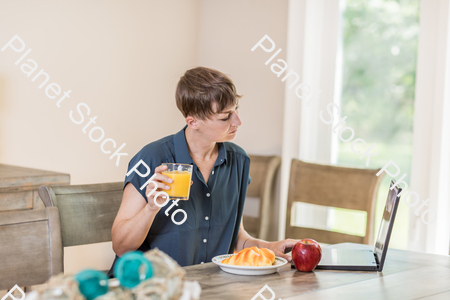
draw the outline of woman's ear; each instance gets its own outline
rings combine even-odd
[[[193,129],[198,129],[197,119],[191,116],[187,116],[186,118],[186,122],[189,127]]]

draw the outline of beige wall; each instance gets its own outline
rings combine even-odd
[[[199,44],[198,61],[200,65],[216,68],[229,75],[235,83],[238,93],[245,95],[240,102],[240,113],[242,125],[234,142],[244,148],[248,154],[269,155],[281,155],[283,131],[284,94],[284,85],[279,77],[275,75],[265,63],[276,50],[269,54],[257,48],[253,53],[250,49],[266,34],[276,43],[276,49],[282,49],[277,58],[286,59],[287,27],[288,1],[255,0],[247,1],[233,0],[225,2],[220,0],[202,0],[200,8]],[[272,213],[270,239],[276,241],[278,232],[278,210]],[[251,198],[246,204],[246,211],[254,211],[258,206]],[[279,204],[279,196],[276,200]]]
[[[38,65],[37,73],[42,67],[50,76],[50,82],[58,83],[63,91],[72,90],[70,97],[57,108],[55,100],[47,98],[44,88],[38,89],[38,80],[31,82],[32,75],[29,79],[14,63],[21,55],[7,49],[0,54],[0,163],[31,167],[70,173],[73,184],[123,181],[129,158],[147,143],[177,131],[182,127],[183,121],[174,103],[174,89],[178,78],[187,69],[197,64],[198,1],[66,1],[30,1],[2,1],[0,5],[0,47],[4,45],[16,34],[25,41],[26,47],[33,49],[26,58],[35,60]],[[96,124],[104,129],[106,136],[121,144],[126,143],[125,149],[129,156],[121,158],[119,168],[101,152],[99,144],[93,142],[81,130],[84,125],[76,125],[69,119],[69,111],[74,110],[79,101],[88,104],[91,110],[91,116],[98,116]],[[71,273],[87,266],[109,270],[113,257],[110,243],[99,245],[65,248],[66,272]]]
[[[270,57],[261,51],[250,52],[250,48],[265,34],[269,34],[284,51],[286,43],[287,1],[223,1],[199,0],[110,2],[106,1],[30,1],[9,1],[0,3],[0,48],[16,34],[25,41],[26,48],[20,55],[9,48],[0,53],[0,163],[71,173],[72,184],[122,181],[130,158],[147,143],[178,131],[185,123],[174,103],[174,91],[178,79],[186,69],[199,65],[216,68],[231,76],[244,99],[241,103],[241,116],[243,123],[235,141],[251,154],[281,154],[282,124],[284,86],[264,63]],[[130,156],[121,158],[119,168],[101,152],[99,143],[94,143],[81,130],[84,125],[76,125],[69,119],[69,110],[75,110],[79,102],[85,102],[91,109],[90,117],[98,116],[95,125],[103,128],[107,138],[113,138],[119,145],[126,143],[124,150]],[[73,273],[85,267],[109,269],[113,256],[110,244],[65,248],[65,267],[67,273]],[[49,99],[45,94],[45,87],[39,89],[40,80],[30,81],[41,68],[50,75],[50,81],[59,84],[63,91],[71,90],[70,98],[64,100],[59,109],[55,104],[57,99]],[[33,58],[39,66],[29,78],[13,63],[29,48],[33,49],[24,60]]]
[[[280,1],[260,0],[243,1],[237,0],[226,1],[216,0],[202,0],[199,31],[198,64],[218,69],[229,75],[235,83],[238,93],[245,95],[240,104],[240,110],[242,125],[234,142],[243,147],[248,153],[255,154],[270,155],[274,154],[281,155],[283,115],[284,105],[284,86],[280,79],[270,70],[269,65],[264,64],[271,55],[258,49],[253,52],[250,50],[266,33],[275,41],[277,48],[282,48],[278,58],[285,58],[287,34],[287,0]]]

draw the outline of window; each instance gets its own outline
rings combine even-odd
[[[355,138],[362,137],[369,145],[376,143],[375,151],[379,156],[371,156],[369,168],[380,168],[392,158],[407,176],[404,180],[409,183],[412,149],[415,80],[419,22],[419,1],[397,0],[346,0],[342,20],[342,85],[340,101],[341,116],[348,116],[347,122],[355,131]],[[393,248],[406,249],[408,236],[409,208],[400,203],[390,244]],[[337,142],[337,147],[334,154],[338,165],[351,166],[366,168],[364,160],[360,160],[350,149],[350,143]],[[379,189],[375,218],[375,236],[379,225],[391,178],[386,175]]]

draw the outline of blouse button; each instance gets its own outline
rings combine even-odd
[[[204,262],[201,262],[201,264],[204,264]]]
[[[214,175],[214,169],[212,172],[212,175]]]
[[[207,243],[207,239],[203,239],[203,242],[206,243]]]
[[[205,220],[209,220],[209,217],[207,216],[206,215]]]
[[[206,196],[209,197],[210,197],[210,193],[207,193]]]

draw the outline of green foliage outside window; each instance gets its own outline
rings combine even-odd
[[[376,143],[374,150],[379,156],[371,156],[369,168],[380,168],[392,158],[400,167],[402,174],[407,173],[406,180],[409,184],[412,148],[416,62],[419,27],[419,0],[347,0],[342,22],[343,52],[342,93],[341,98],[341,116],[348,116],[346,123],[355,130],[355,138],[363,138],[369,145]],[[409,214],[409,208],[400,202],[400,205],[391,242],[392,247],[405,249],[407,245]],[[364,159],[360,160],[358,155],[353,153],[350,148],[350,143],[339,142],[338,165],[362,167],[366,168]],[[378,230],[382,210],[386,199],[390,179],[387,175],[380,187],[377,203],[377,211],[375,219],[375,230]],[[355,226],[359,226],[356,221],[347,218],[347,222],[355,222]]]

